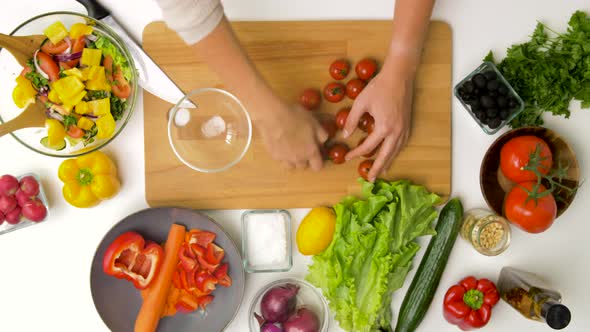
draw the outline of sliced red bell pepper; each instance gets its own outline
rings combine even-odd
[[[199,307],[200,304],[194,297],[187,293],[183,292],[181,292],[181,294],[175,306],[178,311],[184,313],[189,313],[195,310]]]
[[[113,241],[106,250],[103,259],[103,271],[107,274],[120,278],[124,278],[133,282],[135,287],[139,289],[143,289],[147,288],[159,271],[160,266],[163,260],[164,254],[162,247],[154,243],[148,243],[146,247],[145,241],[141,235],[135,232],[127,232],[122,234]]]
[[[203,292],[213,291],[216,287],[217,281],[214,277],[207,272],[202,270],[200,270],[200,271],[196,273],[195,280],[195,284],[198,289]]]
[[[208,295],[200,297],[197,300],[197,302],[199,306],[202,310],[205,310],[207,305],[211,303],[213,301],[214,297],[213,295]]]
[[[185,271],[185,272],[189,272],[193,270],[197,265],[197,262],[193,255],[189,246],[185,243],[180,249],[178,253],[179,261],[182,267]],[[190,253],[191,257],[189,254]]]
[[[217,280],[219,285],[220,285],[224,287],[230,287],[232,284],[232,280],[230,276],[229,278],[228,271],[228,265],[229,264],[225,263],[221,265],[215,271],[213,275]]]
[[[188,280],[188,274],[182,268],[178,270],[180,279],[180,283],[181,285],[180,289],[188,290],[190,286]]]
[[[224,256],[224,250],[218,246],[213,243],[209,243],[207,247],[207,252],[205,257],[208,263],[213,264],[218,264],[223,260]]]
[[[193,229],[187,233],[188,240],[186,241],[190,244],[196,243],[197,244],[204,248],[206,248],[208,244],[213,242],[216,238],[216,234],[211,232],[199,230],[197,229]]]
[[[199,264],[202,268],[206,270],[210,273],[212,273],[216,270],[219,265],[220,264],[210,264],[204,257],[200,256],[198,256],[197,259]]]
[[[456,325],[464,331],[480,328],[486,325],[490,319],[492,311],[492,307],[499,301],[499,294],[494,283],[487,279],[482,279],[478,280],[471,276],[461,280],[457,285],[451,286],[445,295],[443,303],[443,313],[446,320],[450,323]]]
[[[195,257],[199,257],[200,256],[202,257],[206,255],[206,249],[195,243],[194,244],[190,244],[192,251],[195,255]]]
[[[175,272],[174,272],[172,281],[175,288],[180,289],[182,289],[182,286],[180,278],[180,274],[177,267],[177,271],[176,269]]]

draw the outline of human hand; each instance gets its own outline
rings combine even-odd
[[[327,140],[328,136],[321,126],[310,113],[299,106],[289,107],[282,102],[274,103],[273,111],[268,113],[264,119],[259,119],[256,124],[261,133],[263,139],[272,158],[282,162],[288,168],[306,169],[308,166],[317,171],[323,167],[323,159],[320,150],[320,146]]]
[[[356,99],[347,120],[344,130],[344,137],[349,136],[355,130],[362,115],[366,112],[373,116],[375,123],[374,130],[361,145],[350,151],[346,156],[347,161],[369,153],[381,144],[378,154],[368,176],[369,181],[374,181],[381,172],[388,170],[395,158],[406,144],[410,134],[414,81],[414,73],[387,67],[387,62],[382,70],[367,86]]]

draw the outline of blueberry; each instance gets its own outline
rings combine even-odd
[[[508,100],[508,106],[512,109],[518,106],[518,102],[514,97],[510,97]]]
[[[482,110],[481,109],[473,111],[473,113],[477,119],[482,120],[480,119],[485,118],[485,112]]]
[[[482,106],[483,107],[487,109],[488,108],[492,108],[496,106],[496,102],[495,99],[487,95],[485,95],[480,97],[480,102]]]
[[[500,84],[500,86],[498,88],[498,93],[505,96],[506,95],[508,94],[508,89],[504,84]]]
[[[501,125],[502,121],[498,118],[494,118],[488,121],[488,125],[491,129],[495,129],[497,128]]]
[[[484,75],[480,74],[477,74],[473,76],[472,81],[476,88],[482,89],[485,88],[487,81]]]
[[[502,96],[498,96],[496,99],[497,105],[501,108],[505,108],[508,104],[508,99],[506,97]]]
[[[485,112],[481,118],[479,118],[480,122],[484,125],[487,125],[489,120],[490,119],[486,117],[485,114]]]
[[[499,117],[501,120],[505,120],[509,117],[510,113],[511,112],[507,109],[502,109],[499,113]]]
[[[470,100],[469,104],[472,108],[474,107],[481,108],[481,104],[479,99],[478,98],[474,98]]]
[[[486,111],[486,113],[487,117],[492,118],[494,118],[498,116],[498,109],[496,108],[488,108]]]
[[[486,88],[490,91],[495,91],[499,88],[500,84],[500,83],[498,80],[494,79],[493,80],[489,80],[486,85]]]
[[[463,85],[462,87],[466,92],[471,93],[473,92],[474,88],[474,86],[472,82],[470,81],[466,81]]]
[[[487,80],[492,81],[490,80],[495,80],[497,78],[497,74],[493,71],[487,71],[483,73],[483,74]]]
[[[479,96],[482,92],[482,90],[478,88],[474,88],[473,93],[475,95]]]
[[[494,98],[498,96],[498,92],[496,91],[488,91],[488,95],[491,97],[495,97]]]

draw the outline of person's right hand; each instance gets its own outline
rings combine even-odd
[[[255,119],[255,125],[260,132],[270,154],[273,159],[281,161],[289,168],[305,169],[309,166],[314,170],[318,170],[322,168],[323,164],[323,159],[320,150],[320,146],[327,140],[328,136],[321,126],[310,113],[299,106],[289,107],[280,101],[275,103],[270,112],[266,112],[266,117],[259,119]]]

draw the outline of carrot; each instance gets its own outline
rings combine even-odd
[[[172,280],[172,278],[178,262],[178,251],[184,242],[185,234],[185,227],[177,224],[172,224],[168,236],[165,246],[165,256],[159,273],[151,284],[141,307],[135,323],[135,332],[154,332],[156,329],[165,307]]]

